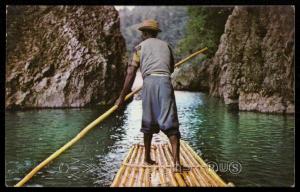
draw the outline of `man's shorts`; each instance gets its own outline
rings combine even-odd
[[[177,112],[177,108],[175,99],[174,90],[171,83],[171,78],[167,76],[154,76],[148,75],[150,76],[145,77],[143,81],[142,98],[142,106],[143,110],[142,119],[142,125],[141,132],[151,134],[158,133],[160,130],[168,136],[174,135],[178,135],[180,137],[178,117]]]

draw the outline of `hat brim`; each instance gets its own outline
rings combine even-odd
[[[158,28],[151,27],[147,26],[141,26],[143,27],[139,27],[138,30],[143,31],[150,31],[148,30],[160,32],[162,31]]]

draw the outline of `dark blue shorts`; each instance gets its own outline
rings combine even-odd
[[[172,86],[170,77],[166,76],[148,76],[143,79],[142,100],[142,106],[143,110],[142,119],[142,125],[141,132],[151,134],[158,133],[160,130],[168,136],[173,135],[177,135],[180,137],[178,117],[177,112],[177,108],[175,99],[174,90]]]

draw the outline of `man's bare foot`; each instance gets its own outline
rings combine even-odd
[[[156,162],[150,159],[145,159],[144,161],[148,164],[152,165],[157,164]]]
[[[186,167],[184,166],[179,164],[175,164],[175,166],[173,168],[173,172],[176,173],[180,173],[192,170],[188,167]]]

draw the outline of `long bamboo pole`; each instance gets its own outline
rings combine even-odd
[[[179,66],[188,60],[205,51],[209,48],[206,47],[192,54],[184,59],[180,61],[176,64],[175,63],[175,67],[178,67]]]
[[[89,131],[97,125],[104,120],[115,111],[116,111],[118,107],[119,106],[115,105],[114,106],[110,108],[110,109],[100,116],[95,120],[88,125],[71,140],[62,147],[55,152],[37,166],[31,171],[21,180],[13,187],[20,187],[22,186],[33,177],[36,173],[53,160],[66,150],[73,145],[89,132]],[[175,67],[179,66],[188,60],[203,52],[209,48],[206,47],[196,52],[177,63],[176,62]],[[141,86],[127,95],[125,98],[125,102],[126,101],[136,93],[142,89],[142,86]]]

